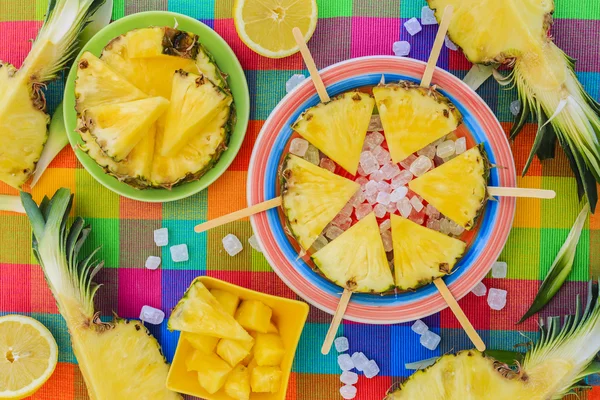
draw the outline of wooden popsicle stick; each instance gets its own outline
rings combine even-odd
[[[317,68],[313,58],[304,40],[304,38],[299,28],[295,26],[292,31],[294,37],[300,49],[300,52],[304,61],[309,72],[314,85],[321,102],[325,103],[330,101],[330,98],[325,88],[325,86],[320,76]]]
[[[445,283],[440,277],[434,280],[435,285],[450,308],[466,333],[469,338],[477,349],[482,352],[487,348],[483,341],[466,316],[454,297],[449,290]]]
[[[453,12],[453,7],[449,5],[445,7],[445,9],[435,39],[426,67],[420,86],[428,88],[431,84],[432,76],[440,54]]]
[[[556,192],[552,190],[539,189],[533,188],[505,187],[488,187],[488,194],[492,196],[511,197],[540,198],[538,199],[552,199],[556,197]]]
[[[322,346],[321,353],[326,356],[330,351],[338,329],[351,297],[352,291],[344,289],[331,323]]]
[[[240,219],[246,217],[280,206],[282,203],[281,197],[277,197],[270,200],[265,201],[231,213],[197,225],[193,228],[196,233],[200,233],[205,231]]]

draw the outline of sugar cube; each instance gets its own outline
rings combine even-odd
[[[480,282],[472,289],[472,293],[477,296],[480,297],[484,296],[486,294],[487,290],[486,285],[481,282]]]
[[[345,354],[342,354],[338,355],[338,364],[343,371],[348,371],[356,367],[353,361],[353,360],[349,354],[343,353]]]
[[[357,370],[362,372],[369,360],[368,359],[362,352],[356,352],[352,354],[351,359],[353,365]]]
[[[424,25],[433,25],[437,24],[437,21],[435,17],[434,11],[427,6],[423,6],[421,12],[421,24]]]
[[[145,263],[145,267],[148,269],[152,270],[156,270],[159,266],[161,262],[161,258],[156,256],[149,256],[146,261]]]
[[[360,187],[364,190],[366,185],[369,181],[369,179],[363,176],[359,176],[355,181],[357,183],[362,186]]]
[[[516,116],[519,114],[521,107],[521,103],[519,99],[512,101],[509,106],[510,111],[512,115]]]
[[[433,163],[431,159],[423,155],[421,155],[411,164],[409,170],[413,175],[418,177],[422,175],[428,171],[433,167]]]
[[[162,310],[146,305],[144,305],[141,310],[139,319],[145,322],[150,324],[157,325],[161,324],[164,320],[165,314]]]
[[[360,165],[366,174],[371,174],[379,169],[379,165],[375,156],[371,151],[363,151],[360,156]]]
[[[381,223],[379,227],[380,229],[380,231],[385,231],[390,229],[391,227],[391,223],[390,219],[387,219]]]
[[[368,177],[372,180],[376,182],[381,182],[385,180],[385,178],[383,173],[381,170],[377,170]]]
[[[439,344],[441,340],[441,337],[435,333],[429,330],[428,330],[420,336],[420,344],[426,348],[430,350],[435,350]]]
[[[445,36],[444,42],[446,47],[451,50],[453,51],[457,51],[458,49],[457,45],[447,36]]]
[[[340,388],[340,395],[346,400],[350,400],[355,398],[357,393],[357,389],[354,386],[350,385],[345,385]]]
[[[492,269],[491,273],[493,278],[505,278],[507,275],[507,262],[497,261],[492,265]]]
[[[464,153],[466,150],[467,145],[466,142],[466,138],[464,137],[460,137],[462,138],[458,138],[455,142],[455,154],[459,155],[460,154]]]
[[[374,212],[376,217],[379,218],[383,218],[387,212],[387,208],[385,205],[381,204],[376,204],[373,209]]]
[[[328,239],[333,240],[340,236],[344,231],[340,228],[334,225],[330,225],[326,230],[324,234]]]
[[[368,151],[373,149],[378,146],[384,141],[384,137],[380,132],[376,131],[367,134],[363,145],[363,149]]]
[[[423,224],[425,219],[425,215],[424,212],[414,212],[407,218],[410,220],[415,223],[419,225],[421,225]]]
[[[255,235],[253,235],[248,238],[248,242],[253,249],[257,251],[262,253],[262,250]]]
[[[172,259],[175,262],[184,262],[189,260],[189,258],[188,249],[186,244],[178,244],[180,245],[175,245],[170,247],[170,251]]]
[[[222,240],[223,247],[230,256],[234,256],[239,253],[243,250],[243,246],[239,240],[236,236],[232,234],[227,234]]]
[[[404,26],[409,34],[413,36],[417,33],[419,33],[422,29],[421,25],[417,19],[413,17],[404,23]]]
[[[488,292],[487,302],[491,309],[496,310],[500,310],[504,308],[506,304],[507,300],[507,291],[505,290],[490,288]]]
[[[336,168],[336,166],[334,162],[328,158],[325,157],[321,159],[319,165],[323,168],[330,171],[330,172],[334,172]]]
[[[368,127],[368,131],[370,132],[377,131],[382,131],[383,129],[382,123],[379,114],[375,114],[371,116],[370,122]]]
[[[400,162],[400,164],[403,168],[408,169],[409,169],[410,165],[415,161],[417,157],[413,154],[412,154]]]
[[[319,250],[329,243],[329,242],[325,237],[321,235],[315,240],[311,246],[311,249],[316,252],[317,251]]]
[[[407,169],[403,170],[397,175],[392,179],[391,186],[395,189],[403,186],[407,184],[412,180],[413,176],[413,174]]]
[[[156,245],[160,247],[165,246],[168,244],[168,229],[166,228],[159,228],[161,229],[154,230],[154,240]]]
[[[440,231],[440,221],[436,219],[430,217],[427,222],[427,228],[438,231]]]
[[[422,321],[420,320],[416,320],[411,327],[411,330],[420,335],[424,334],[425,332],[429,330],[428,326]]]
[[[319,165],[320,161],[320,156],[319,151],[315,146],[311,145],[309,145],[303,157],[306,160],[313,164],[318,165]]]
[[[373,194],[378,192],[378,182],[371,180],[366,184],[365,185],[365,192],[368,194]]]
[[[380,170],[383,174],[385,180],[390,180],[396,176],[400,173],[400,169],[398,165],[393,163],[385,163]]]
[[[409,218],[413,208],[409,200],[405,197],[404,198],[397,202],[398,210],[402,216],[402,217],[407,218]]]
[[[391,185],[384,181],[382,181],[377,183],[377,188],[378,192],[382,192],[391,193],[392,191]]]
[[[369,204],[362,204],[356,208],[355,211],[355,215],[358,220],[360,220],[366,216],[373,211],[371,205]]]
[[[393,53],[397,56],[405,56],[409,55],[411,48],[411,46],[409,42],[405,41],[397,41],[395,42],[394,42],[392,47]]]
[[[445,159],[455,154],[455,142],[451,140],[447,140],[438,145],[436,153],[439,158]]]
[[[288,93],[291,91],[303,81],[305,80],[305,76],[302,74],[295,74],[290,77],[286,83],[286,92]]]
[[[429,204],[427,204],[427,205],[425,208],[425,214],[431,218],[437,219],[440,215],[440,213],[433,205]]]
[[[463,233],[465,229],[464,228],[453,221],[450,221],[449,226],[450,232],[452,235],[459,236]]]
[[[374,377],[379,374],[380,370],[380,369],[374,360],[369,360],[369,361],[364,368],[363,372],[366,378],[370,379]]]
[[[304,157],[308,148],[309,144],[305,139],[299,138],[295,138],[290,142],[290,146],[289,151],[293,154],[300,157]]]
[[[385,206],[386,205],[390,203],[390,194],[386,192],[379,192],[377,195],[376,202]]]
[[[389,252],[393,250],[393,244],[392,235],[390,230],[386,230],[382,232],[381,233],[381,237],[384,249],[384,251]]]
[[[357,191],[350,200],[349,203],[350,205],[351,203],[352,207],[357,207],[365,201],[365,195],[363,191]]]
[[[417,213],[421,211],[424,207],[421,201],[417,196],[414,196],[409,200],[412,206]]]
[[[359,375],[354,372],[348,371],[344,371],[340,376],[340,381],[343,383],[347,385],[352,385],[358,382],[358,376]]]
[[[436,153],[436,146],[435,146],[432,144],[431,144],[416,152],[419,155],[423,155],[431,159],[432,159],[435,157]]]
[[[334,341],[334,345],[336,349],[337,352],[342,353],[348,350],[349,348],[349,342],[347,338],[342,336],[337,338]]]

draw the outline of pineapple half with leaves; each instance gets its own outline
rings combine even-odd
[[[382,85],[373,88],[373,93],[379,113],[392,160],[397,163],[405,159],[412,154],[455,130],[462,121],[462,116],[450,101],[433,87],[425,88],[408,81],[399,81],[401,82]]]
[[[430,7],[435,10],[436,19],[440,20],[445,7],[452,4],[454,12],[447,35],[459,46],[470,61],[479,64],[500,64],[512,67],[512,71],[502,80],[502,84],[514,84],[517,88],[522,105],[511,132],[512,139],[517,136],[531,116],[537,117],[538,131],[523,173],[526,173],[535,154],[541,160],[553,158],[557,141],[563,148],[576,177],[580,196],[586,195],[593,213],[598,199],[597,184],[600,180],[600,104],[583,89],[574,72],[575,61],[554,44],[548,31],[552,24],[554,0],[428,0]]]
[[[282,205],[289,229],[304,250],[308,250],[321,233],[359,189],[360,185],[355,182],[335,174],[294,155],[288,153],[282,168],[281,187]]]
[[[522,363],[512,367],[474,350],[467,350],[454,354],[445,354],[433,365],[412,375],[397,389],[387,395],[386,400],[416,399],[441,400],[483,399],[490,400],[503,399],[540,400],[561,399],[575,387],[581,385],[580,381],[586,376],[600,371],[600,367],[595,358],[600,349],[600,307],[597,284],[593,284],[589,293],[587,306],[582,312],[578,298],[575,315],[566,316],[563,323],[561,317],[551,317],[541,323],[541,337],[525,355]]]
[[[409,182],[409,188],[453,221],[468,230],[474,227],[476,219],[482,211],[488,198],[487,187],[490,165],[482,144],[467,151],[434,169]]]
[[[94,258],[99,248],[84,258],[79,253],[91,231],[82,218],[76,217],[69,226],[72,197],[68,189],[62,188],[49,200],[46,196],[38,207],[29,193],[21,192],[21,198],[33,231],[33,252],[41,267],[59,310],[65,321],[70,334],[72,347],[91,399],[114,399],[118,400],[141,399],[180,399],[180,395],[165,389],[168,367],[157,342],[140,321],[129,321],[116,317],[110,322],[101,322],[99,313],[94,310],[94,295],[100,287],[92,280],[104,264]]]

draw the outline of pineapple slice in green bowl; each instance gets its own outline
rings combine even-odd
[[[131,15],[110,24],[92,38],[77,57],[66,82],[64,102],[64,115],[69,140],[79,160],[87,171],[101,184],[120,195],[137,200],[151,202],[164,202],[182,199],[205,189],[223,173],[233,161],[243,142],[249,118],[249,102],[248,87],[242,67],[231,49],[223,39],[209,27],[199,21],[177,13],[153,11]]]

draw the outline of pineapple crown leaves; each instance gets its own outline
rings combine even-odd
[[[73,197],[69,190],[65,188],[60,188],[51,199],[44,197],[39,206],[34,201],[29,193],[21,192],[21,199],[26,212],[30,220],[33,232],[32,245],[34,253],[44,272],[51,289],[60,306],[61,299],[67,295],[73,298],[80,304],[82,310],[88,317],[92,318],[94,314],[93,298],[100,285],[93,283],[94,277],[105,263],[94,258],[100,248],[97,248],[86,257],[79,257],[80,252],[91,230],[81,217],[76,217],[70,227],[67,226],[70,211],[72,207]]]

